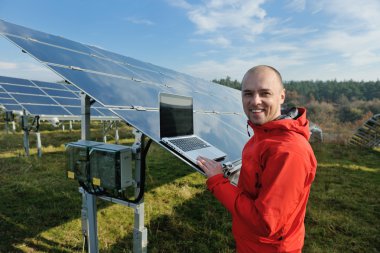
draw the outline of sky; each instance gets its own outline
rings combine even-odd
[[[92,45],[130,57],[208,80],[230,77],[240,81],[247,70],[253,66],[263,64],[272,66],[279,70],[284,80],[340,80],[375,81],[380,79],[380,0],[312,0],[191,0],[63,0],[0,0],[0,19],[47,33],[58,35],[79,42]],[[47,81],[56,81],[61,79],[38,62],[21,51],[4,38],[0,38],[0,75]]]

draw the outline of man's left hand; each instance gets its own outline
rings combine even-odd
[[[200,156],[197,159],[198,164],[200,168],[204,171],[208,179],[209,178],[218,174],[223,174],[223,169],[221,164],[220,163],[210,159]]]

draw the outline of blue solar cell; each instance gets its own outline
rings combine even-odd
[[[18,104],[20,103],[16,103],[18,102],[12,98],[1,98],[0,96],[0,104]]]
[[[80,116],[81,114],[81,107],[65,107],[67,111],[68,110],[72,115]]]
[[[168,89],[153,84],[149,84],[142,82],[138,82],[130,80],[101,75],[87,72],[79,71],[53,66],[49,66],[54,70],[64,76],[72,83],[80,83],[82,88],[84,89],[89,96],[96,98],[96,100],[104,105],[111,106],[135,106],[152,107],[157,108],[158,104],[158,95],[160,91],[170,92]]]
[[[94,108],[103,114],[105,116],[113,116],[115,117],[116,115],[108,109],[104,108]]]
[[[38,105],[30,105],[27,104],[23,105],[31,114],[36,115],[55,115],[59,116],[72,115],[62,107],[61,106],[43,105],[44,106]]]
[[[42,90],[48,94],[49,95],[53,97],[57,97],[72,98],[78,98],[72,91],[58,90],[43,88]]]
[[[17,84],[29,86],[34,86],[34,84],[32,84],[29,80],[17,78],[11,77],[0,76],[0,83],[4,83]]]
[[[91,116],[105,116],[103,114],[98,111],[94,108],[91,108],[90,110]]]
[[[58,83],[54,83],[38,81],[33,80],[32,82],[37,86],[41,88],[47,88],[63,90],[67,90],[66,86],[65,86],[62,84]]]
[[[80,92],[80,89],[79,89],[75,86],[71,84],[62,84],[68,89],[76,92]]]
[[[127,77],[131,78],[133,77],[137,78],[137,75],[123,66],[114,62],[106,60],[86,54],[82,54],[64,49],[38,43],[34,41],[9,36],[15,43],[19,45],[27,51],[32,54],[42,62],[48,62],[68,66],[72,66],[90,70],[114,75]]]
[[[73,98],[57,98],[59,97],[53,99],[58,102],[60,104],[64,106],[80,106],[81,104],[81,103],[80,99],[76,98],[75,99]]]
[[[24,108],[20,105],[8,105],[4,104],[3,106],[5,107],[7,111],[22,111]]]
[[[39,96],[20,94],[13,94],[13,97],[21,104],[27,104],[25,103],[34,104],[40,104],[53,105],[57,105],[57,103],[50,98],[46,96]]]
[[[10,98],[10,94],[9,96],[5,91],[5,90],[0,88],[0,98]]]
[[[37,95],[45,95],[40,89],[32,87],[27,86],[23,86],[7,84],[1,84],[1,85],[7,92],[12,93],[30,94]]]
[[[14,24],[0,20],[0,29],[2,33],[15,35],[36,40],[41,41],[45,43],[50,43],[61,47],[70,48],[70,49],[87,53],[91,53],[93,51],[84,45],[61,37],[44,33]]]
[[[90,48],[94,51],[96,55],[109,59],[113,61],[118,62],[124,65],[133,65],[133,66],[152,71],[152,70],[159,73],[161,68],[152,64],[144,62],[122,55],[92,46],[87,46]]]

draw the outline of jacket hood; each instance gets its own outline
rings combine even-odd
[[[258,133],[262,131],[269,130],[282,130],[293,131],[298,133],[302,135],[308,140],[309,140],[310,134],[309,126],[309,122],[306,117],[306,109],[304,108],[297,108],[298,110],[298,115],[295,116],[297,117],[292,118],[288,118],[270,121],[262,125],[256,125],[251,122],[248,119],[248,124],[250,125],[254,132],[254,133]]]

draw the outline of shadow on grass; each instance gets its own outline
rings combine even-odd
[[[154,253],[165,252],[177,253],[187,252],[185,253],[212,252],[235,252],[235,247],[231,231],[231,217],[221,204],[208,192],[202,192],[180,205],[175,206],[173,212],[169,215],[161,215],[155,219],[146,224],[148,231],[148,251]],[[103,252],[132,252],[133,234],[129,233],[128,235],[110,248]],[[152,203],[145,203],[148,205],[155,205]]]
[[[80,218],[82,201],[81,195],[78,191],[79,184],[75,181],[67,180],[65,174],[66,158],[64,152],[52,152],[39,158],[35,156],[3,158],[0,159],[0,193],[1,197],[0,204],[0,252],[25,252],[20,249],[21,245],[45,252],[65,252],[64,248],[71,247],[39,236],[42,232]],[[147,191],[168,183],[194,171],[158,146],[152,145],[152,152],[148,157],[148,162]],[[97,201],[97,207],[98,211],[110,206],[111,202]],[[81,250],[74,246],[68,252]]]

